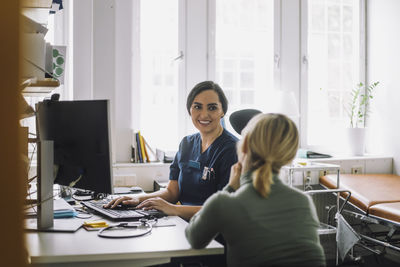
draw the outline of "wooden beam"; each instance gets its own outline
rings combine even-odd
[[[19,102],[18,94],[20,94],[19,84],[20,42],[20,19],[19,0],[2,1],[0,11],[0,31],[2,35],[1,39],[0,56],[0,146],[0,203],[2,203],[2,217],[0,220],[0,229],[2,229],[2,235],[0,245],[0,266],[26,266],[27,260],[27,255],[24,242],[23,223],[23,204],[25,183],[22,176],[22,156],[20,152],[20,146],[21,146],[18,108]]]

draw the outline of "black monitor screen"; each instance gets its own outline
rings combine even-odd
[[[74,187],[87,190],[93,191],[97,193],[112,193],[112,182],[110,146],[109,100],[60,101],[47,100],[37,104],[37,127],[40,140],[50,140],[54,141],[54,161],[56,174],[54,183],[62,185],[69,186],[75,181]]]

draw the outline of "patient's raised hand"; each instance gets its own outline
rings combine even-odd
[[[240,162],[239,162],[235,164],[231,167],[231,169],[229,183],[229,185],[232,189],[237,190],[240,186],[240,178],[242,170],[242,166]]]

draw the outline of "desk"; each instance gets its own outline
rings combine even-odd
[[[26,238],[27,247],[31,262],[34,266],[101,266],[145,266],[170,262],[172,257],[179,257],[209,255],[223,254],[224,250],[223,246],[214,240],[204,249],[192,249],[185,236],[184,232],[187,222],[179,217],[173,216],[169,216],[162,220],[167,220],[176,224],[175,226],[159,227],[154,227],[151,233],[142,237],[128,238],[120,238],[114,239],[97,237],[97,231],[87,231],[81,227],[76,233],[44,232],[26,232]]]

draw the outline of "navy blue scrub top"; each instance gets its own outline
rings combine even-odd
[[[182,205],[202,205],[209,196],[221,189],[228,183],[230,175],[231,166],[237,162],[236,143],[238,139],[228,131],[224,129],[223,133],[209,146],[207,150],[201,153],[201,137],[199,133],[184,137],[180,144],[179,149],[170,167],[170,180],[178,180],[179,188],[179,200]]]

